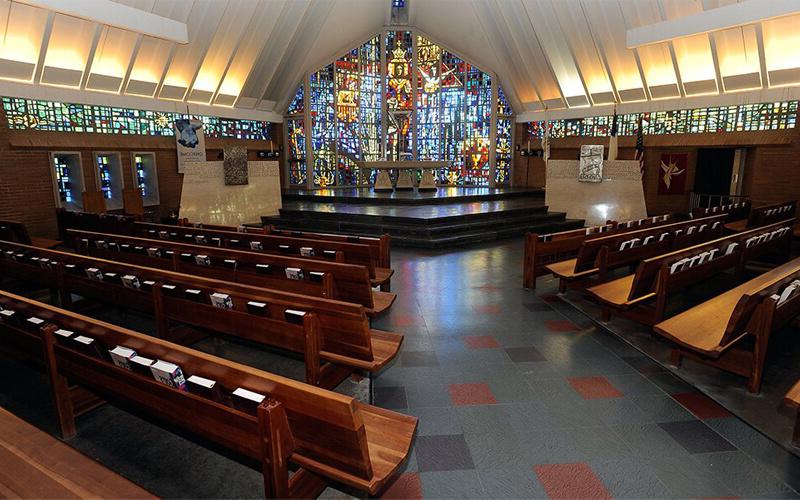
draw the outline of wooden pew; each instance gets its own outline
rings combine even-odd
[[[546,269],[560,279],[559,291],[564,292],[570,283],[580,286],[606,281],[609,271],[617,268],[631,265],[649,257],[659,255],[674,249],[682,248],[720,237],[723,232],[724,214],[711,217],[683,221],[585,240],[581,245],[576,258],[547,265]],[[638,238],[639,242],[635,247],[628,243]]]
[[[0,407],[0,464],[0,496],[7,498],[73,498],[88,499],[103,498],[134,499],[157,498],[150,493],[66,444],[22,420]]]
[[[796,413],[792,439],[792,445],[795,447],[800,448],[800,381],[798,381],[787,393],[784,397],[783,402],[785,406],[792,408]]]
[[[383,285],[389,281],[393,273],[391,269],[375,266],[378,259],[375,249],[365,244],[332,241],[312,240],[301,238],[224,231],[138,222],[134,226],[135,236],[150,238],[170,239],[183,242],[195,240],[197,236],[204,236],[208,244],[230,248],[246,249],[274,254],[291,255],[303,258],[322,260],[333,260],[367,267],[373,286]],[[311,255],[302,255],[303,248],[310,249]]]
[[[583,242],[587,240],[659,225],[664,225],[675,221],[673,216],[669,214],[622,222],[610,221],[605,225],[578,229],[547,234],[526,233],[524,243],[523,272],[523,288],[536,289],[536,279],[540,276],[551,273],[546,269],[546,265],[575,258]]]
[[[797,201],[795,200],[753,208],[750,212],[749,216],[745,219],[730,222],[725,226],[729,231],[738,232],[776,222],[792,218],[796,216]]]
[[[133,235],[133,223],[137,220],[132,216],[105,213],[101,214],[94,213],[69,211],[61,208],[56,211],[59,234],[59,238],[64,241],[71,243],[68,239],[67,230],[73,229],[97,232],[129,235]]]
[[[780,295],[792,282],[800,280],[800,259],[794,259],[724,293],[656,325],[654,331],[677,344],[672,353],[672,362],[679,367],[683,356],[747,378],[749,392],[759,393],[770,335],[800,315],[800,289],[779,304]]]
[[[396,294],[372,290],[367,269],[363,266],[246,251],[161,240],[146,239],[120,235],[73,230],[67,230],[68,235],[78,253],[106,259],[257,286],[334,299],[364,305],[369,316],[376,316],[386,311],[396,299]],[[293,280],[287,276],[286,268],[301,270],[303,276]],[[197,262],[207,262],[201,256],[209,258],[206,265]]]
[[[657,323],[664,318],[666,304],[670,294],[699,283],[734,267],[737,276],[742,276],[746,263],[766,254],[781,252],[788,256],[792,220],[790,220],[728,236],[646,259],[640,262],[634,274],[591,287],[586,291],[603,305],[603,321],[609,321],[612,312],[649,325]],[[773,237],[765,237],[761,244],[754,241],[748,247],[747,240],[774,233]],[[694,266],[681,265],[680,260],[696,258]],[[729,253],[728,249],[731,244],[738,244]],[[712,259],[709,252],[716,250]]]
[[[748,218],[751,208],[751,202],[749,199],[740,202],[730,203],[725,205],[707,208],[699,207],[693,208],[691,212],[692,218],[698,218],[721,214],[726,214],[728,217],[728,222],[735,221]]]
[[[31,237],[25,224],[19,222],[7,220],[0,220],[0,240],[12,241],[41,248],[55,248],[61,245],[63,241],[54,240],[46,238],[35,237]]]
[[[198,329],[219,333],[303,354],[305,358],[306,380],[315,385],[334,387],[355,370],[378,372],[398,354],[403,338],[400,334],[371,329],[363,306],[328,299],[267,289],[89,257],[75,254],[41,249],[0,241],[0,276],[7,276],[56,290],[64,308],[72,305],[71,294],[155,315],[158,337],[187,342],[197,340]],[[232,308],[225,309],[211,305],[212,293],[226,294],[232,301]],[[123,285],[120,278],[129,275],[138,278],[141,287],[135,288]],[[86,270],[94,268],[103,273],[103,280],[89,277]],[[170,328],[170,320],[196,329]],[[264,303],[259,311],[252,311],[247,302]],[[199,292],[190,296],[185,290],[195,290]],[[291,314],[286,311],[299,311],[301,315]],[[41,258],[50,259],[42,264]]]
[[[375,263],[376,268],[391,269],[391,235],[384,234],[378,238],[374,237],[337,234],[303,231],[285,227],[280,229],[271,224],[257,227],[249,226],[230,226],[199,223],[191,223],[185,218],[178,221],[181,226],[224,231],[230,231],[291,237],[325,241],[332,241],[365,244],[374,248],[378,257]],[[390,291],[388,282],[380,288],[384,291]]]
[[[73,380],[118,406],[198,437],[232,452],[263,471],[266,498],[316,497],[329,482],[344,485],[374,495],[397,473],[409,454],[418,419],[362,403],[351,397],[325,390],[226,360],[185,347],[1,291],[0,305],[26,318],[35,317],[45,321],[41,327],[26,329],[11,322],[0,322],[4,335],[23,335],[39,337],[48,369],[62,434],[66,439],[76,434],[74,414],[66,380]],[[117,345],[133,349],[138,355],[179,365],[185,377],[196,375],[218,383],[215,393],[188,392],[157,381],[151,376],[121,368],[104,356]],[[260,404],[244,407],[236,403],[230,394],[238,387],[266,396]],[[93,351],[74,340],[77,335],[93,339]],[[54,333],[58,329],[74,332],[68,339]],[[288,469],[297,467],[291,478]]]

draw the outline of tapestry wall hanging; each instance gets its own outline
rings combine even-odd
[[[658,195],[681,195],[685,194],[686,175],[688,162],[688,153],[681,153],[675,154],[663,153],[660,158],[658,181]]]

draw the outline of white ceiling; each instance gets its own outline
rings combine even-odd
[[[546,108],[550,110],[667,99],[689,99],[702,95],[761,90],[800,83],[800,0],[796,15],[630,49],[626,45],[626,30],[676,19],[733,4],[737,0],[409,0],[409,22],[438,42],[487,71],[496,73],[516,113],[534,113]],[[390,0],[112,0],[121,4],[186,23],[190,43],[183,45],[6,0],[0,0],[0,19],[8,26],[0,42],[0,76],[42,85],[56,85],[91,96],[104,91],[104,103],[114,94],[124,103],[134,97],[207,106],[220,106],[257,113],[282,114],[302,77],[383,29],[390,21]],[[769,2],[774,0],[742,0],[749,2]]]

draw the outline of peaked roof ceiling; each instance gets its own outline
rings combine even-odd
[[[800,14],[661,42],[629,49],[626,40],[627,31],[735,4],[738,0],[407,0],[409,22],[441,44],[462,55],[484,70],[496,73],[516,113],[677,98],[800,84]],[[189,44],[182,44],[57,13],[15,1],[0,0],[0,18],[7,26],[0,47],[0,77],[74,89],[89,99],[97,92],[159,100],[225,107],[272,115],[283,112],[304,74],[321,66],[384,28],[390,21],[391,0],[115,0],[111,1],[187,24]],[[745,0],[765,3],[778,0]]]

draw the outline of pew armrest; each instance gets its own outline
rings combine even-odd
[[[366,311],[367,315],[371,317],[376,317],[388,310],[396,300],[397,294],[389,292],[377,291],[372,291],[373,304],[373,308]]]
[[[575,266],[577,262],[577,258],[550,264],[544,267],[555,276],[562,279],[577,279],[595,274],[599,270],[596,268],[592,268],[584,271],[578,272],[575,271]]]
[[[800,408],[800,380],[793,385],[793,386],[786,394],[783,399],[784,405],[795,408]]]

